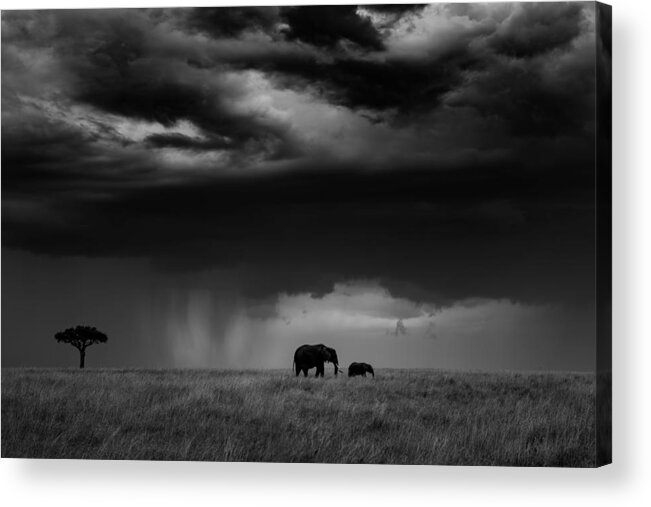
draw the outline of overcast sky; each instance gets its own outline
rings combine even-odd
[[[294,348],[304,342],[334,345],[343,364],[361,360],[383,367],[594,370],[594,300],[595,6],[587,3],[436,4],[429,6],[370,6],[2,12],[2,365],[76,366],[76,350],[54,342],[53,333],[76,324],[95,325],[109,335],[109,342],[88,351],[87,366],[290,368]]]

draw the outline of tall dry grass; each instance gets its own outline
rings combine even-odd
[[[489,465],[554,466],[595,466],[595,384],[593,375],[567,374],[469,373],[420,370],[379,370],[375,378],[296,378],[288,372],[271,371],[143,370],[84,370],[2,369],[2,457],[171,460]]]

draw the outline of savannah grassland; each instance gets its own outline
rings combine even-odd
[[[96,370],[2,369],[2,418],[1,457],[172,460],[483,465],[552,466],[595,466],[594,379],[592,375],[569,374],[469,373],[428,370],[379,370],[374,378],[333,377],[329,368],[324,379],[296,377],[286,371],[136,370]]]

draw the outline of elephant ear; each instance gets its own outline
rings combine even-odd
[[[322,354],[325,361],[329,361],[331,360],[331,356],[330,349],[324,345],[320,345],[320,350]]]

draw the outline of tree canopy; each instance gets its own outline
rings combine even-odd
[[[73,328],[69,328],[55,334],[55,339],[59,342],[70,344],[79,350],[80,354],[80,368],[84,368],[85,349],[92,344],[100,343],[104,343],[108,340],[107,335],[101,332],[94,327],[81,325]]]
[[[105,343],[108,339],[106,335],[95,328],[90,326],[79,326],[69,328],[64,331],[55,334],[55,339],[59,342],[67,343],[72,345],[79,349],[85,348],[90,345],[97,343]]]

